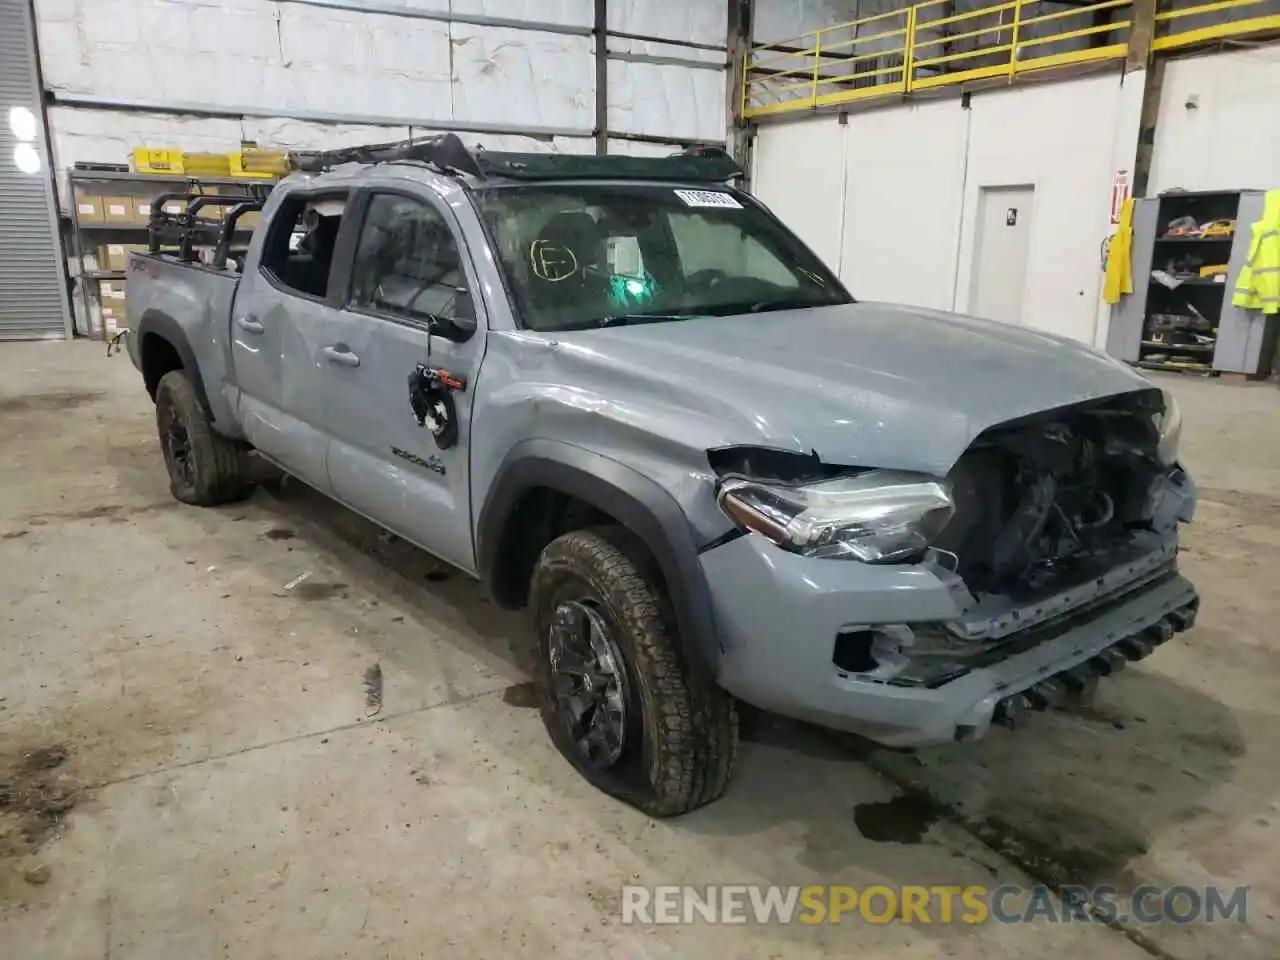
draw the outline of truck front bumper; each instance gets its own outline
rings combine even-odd
[[[1094,681],[1145,655],[1170,636],[1193,625],[1199,602],[1195,587],[1175,570],[1176,543],[1166,543],[1114,575],[1103,587],[1100,581],[999,619],[1006,635],[981,665],[934,687],[874,681],[837,666],[833,659],[837,637],[842,631],[884,625],[973,622],[968,595],[956,578],[927,566],[882,566],[802,557],[782,550],[753,533],[702,554],[701,563],[709,585],[722,651],[717,670],[717,681],[735,696],[764,709],[861,735],[889,746],[910,747],[981,738],[995,721],[1012,726],[1024,710],[1047,707],[1090,688]],[[1011,630],[1009,623],[1025,616],[1036,624]]]

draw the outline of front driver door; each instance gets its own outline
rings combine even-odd
[[[371,189],[355,205],[352,215],[361,218],[343,307],[326,326],[326,416],[330,440],[326,462],[334,493],[340,500],[443,559],[470,572],[476,568],[470,518],[468,454],[473,388],[483,350],[482,318],[476,316],[468,290],[475,289],[475,274],[457,241],[456,225],[447,207],[429,196]],[[441,425],[437,415],[420,427],[410,405],[408,380],[418,363],[447,374],[454,384],[436,393],[450,420],[438,441],[430,424]]]

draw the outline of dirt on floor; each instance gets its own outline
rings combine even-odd
[[[294,482],[269,481],[244,504],[202,511],[169,497],[150,405],[128,361],[83,344],[15,345],[0,351],[0,787],[0,935],[28,957],[636,956],[1011,958],[1055,951],[1090,957],[1273,960],[1280,952],[1274,913],[1280,894],[1280,721],[1280,646],[1273,629],[1280,607],[1272,581],[1280,556],[1280,394],[1274,388],[1172,379],[1186,419],[1186,461],[1202,487],[1199,515],[1186,532],[1183,566],[1204,594],[1199,625],[1101,687],[1090,707],[1035,716],[1024,730],[964,746],[898,754],[758,715],[745,727],[740,773],[726,799],[677,821],[652,821],[592,791],[549,746],[528,681],[525,618],[497,610],[468,579]],[[917,924],[900,915],[888,923],[626,925],[620,916],[623,884],[1031,885],[1249,889],[1247,917],[1211,924]]]

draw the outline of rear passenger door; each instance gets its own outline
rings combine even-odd
[[[331,323],[323,346],[327,426],[330,437],[327,464],[336,497],[443,559],[468,571],[475,571],[469,496],[469,450],[472,389],[483,352],[482,317],[478,317],[469,291],[477,289],[477,279],[448,207],[432,195],[374,189],[363,193],[350,215],[360,223],[341,311]],[[409,378],[418,363],[446,373],[456,385],[445,389],[450,431],[438,439],[428,427],[419,426],[410,404]]]
[[[327,492],[331,490],[325,462],[328,441],[325,425],[325,364],[322,351],[326,341],[326,326],[341,305],[339,272],[331,268],[339,259],[338,247],[346,222],[347,191],[292,192],[284,198],[269,221],[257,259],[258,268],[243,276],[233,309],[231,333],[235,381],[239,390],[240,419],[248,439],[257,449],[312,486]]]

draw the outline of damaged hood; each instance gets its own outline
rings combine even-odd
[[[979,433],[993,425],[1049,409],[1152,386],[1130,368],[1074,341],[1028,329],[936,311],[877,303],[853,304],[721,318],[690,319],[547,335],[579,362],[599,368],[601,392],[628,406],[632,390],[658,394],[650,399],[634,396],[635,408],[661,404],[663,430],[685,430],[684,442],[711,446],[756,445],[816,454],[826,463],[892,468],[944,475]]]

